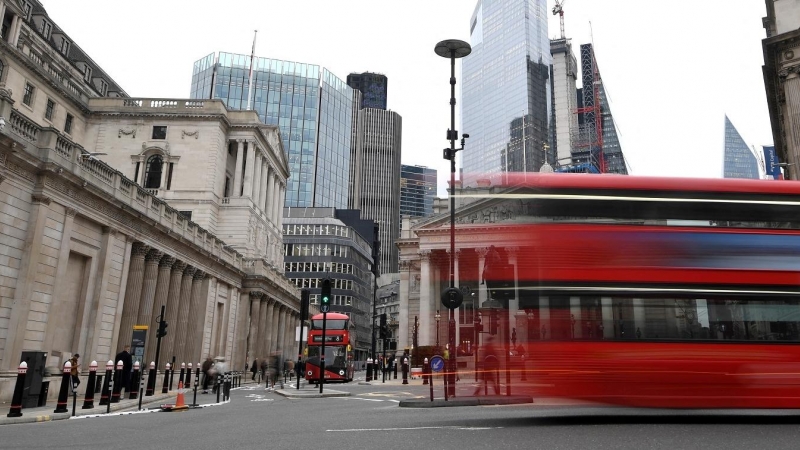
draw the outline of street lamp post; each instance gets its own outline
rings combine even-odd
[[[439,325],[441,317],[440,313],[437,309],[436,315],[435,313],[436,329],[436,348],[437,354],[439,351]]]
[[[447,138],[450,142],[450,148],[444,150],[444,158],[450,161],[451,170],[450,183],[450,286],[451,291],[455,289],[455,173],[456,169],[455,164],[457,150],[463,150],[468,134],[464,134],[461,140],[461,149],[456,149],[455,143],[458,138],[458,132],[455,128],[455,108],[456,104],[455,91],[456,82],[455,71],[455,59],[468,56],[471,52],[471,46],[464,41],[451,39],[442,41],[436,44],[435,53],[442,57],[451,59],[451,75],[450,79],[451,91],[450,105],[451,109],[451,123],[447,133]],[[448,388],[451,396],[455,394],[455,378],[454,374],[455,364],[455,342],[455,331],[454,310],[450,308],[449,316],[448,339],[451,349],[448,360],[450,367],[447,375],[449,379]]]

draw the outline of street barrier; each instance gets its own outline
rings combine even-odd
[[[22,409],[22,398],[27,369],[27,363],[23,360],[18,367],[18,376],[11,404],[11,407],[7,417],[20,417],[23,415],[21,411]]]
[[[137,399],[139,396],[139,392],[138,383],[132,390],[130,385],[136,382],[140,379],[140,365],[139,361],[135,361],[133,367],[133,373],[130,380],[129,384],[126,388],[128,389],[129,399]]]
[[[170,371],[171,366],[168,362],[166,365],[166,369],[164,375],[164,381],[162,387],[162,393],[165,394],[169,392],[169,378],[171,374],[171,369]]]
[[[84,403],[81,409],[90,409],[94,407],[94,397],[96,381],[96,373],[98,365],[96,361],[91,361],[89,368],[89,375],[86,388],[85,395]]]
[[[67,401],[69,393],[70,385],[70,380],[71,364],[68,360],[63,366],[62,377],[61,385],[57,402],[57,406],[53,413],[64,413],[68,412],[67,405]]]
[[[148,375],[147,388],[146,386],[145,396],[153,396],[154,394],[157,371],[155,369],[155,362],[151,362],[149,365]]]
[[[113,365],[113,361],[109,360],[106,365],[106,371],[103,383],[103,387],[101,391],[101,398],[99,404],[100,406],[106,405],[110,403],[110,395],[112,373]]]
[[[122,388],[122,377],[123,363],[120,359],[116,365],[113,377],[113,387],[111,397],[111,403],[118,403],[120,400],[120,395]]]

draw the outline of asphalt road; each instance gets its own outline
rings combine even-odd
[[[561,406],[536,403],[530,405],[417,409],[397,407],[401,399],[428,395],[427,386],[390,384],[361,385],[353,383],[325,387],[350,392],[352,396],[337,398],[290,399],[257,387],[235,390],[228,404],[179,413],[156,413],[68,420],[46,423],[0,426],[0,448],[81,449],[350,449],[529,449],[734,449],[743,448],[795,449],[800,447],[800,411],[687,411]]]

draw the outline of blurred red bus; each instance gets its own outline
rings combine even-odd
[[[518,217],[511,223],[494,223],[492,233],[503,236],[483,274],[496,308],[519,307],[512,326],[506,314],[488,311],[501,317],[497,336],[485,336],[480,343],[518,341],[517,349],[526,354],[526,382],[512,384],[536,396],[559,397],[643,407],[716,408],[800,408],[800,213],[800,183],[752,180],[701,180],[565,174],[538,174],[517,178],[517,186],[491,197],[523,202],[532,214]],[[471,225],[461,225],[459,231],[468,233]]]
[[[325,383],[334,382],[348,382],[353,380],[354,367],[349,329],[349,316],[338,313],[327,313],[325,336],[325,368],[324,373]],[[305,367],[305,379],[312,383],[318,383],[320,379],[320,357],[322,349],[323,331],[323,314],[317,314],[311,317],[311,328],[308,334],[308,355]]]

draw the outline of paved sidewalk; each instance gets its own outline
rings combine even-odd
[[[68,419],[72,418],[73,405],[73,399],[71,396],[68,401],[68,413],[55,413],[56,401],[43,407],[29,408],[22,408],[22,417],[7,417],[10,405],[0,414],[0,425],[43,422]],[[171,391],[167,394],[162,394],[160,388],[155,395],[142,397],[142,410],[160,411],[160,404],[176,404],[177,390]],[[95,394],[94,408],[82,409],[84,399],[83,395],[78,395],[75,412],[75,418],[86,417],[96,417],[106,415],[107,405],[99,406],[100,394]],[[111,413],[130,413],[139,411],[139,399],[132,400],[127,398],[117,403],[112,403],[110,409]],[[202,394],[202,390],[197,391],[197,402],[199,406],[208,406],[216,404],[217,395],[210,390],[208,394]],[[187,389],[184,394],[186,405],[192,405],[194,397],[194,389]],[[232,389],[231,398],[236,395],[237,389]],[[220,394],[220,403],[223,398]]]

